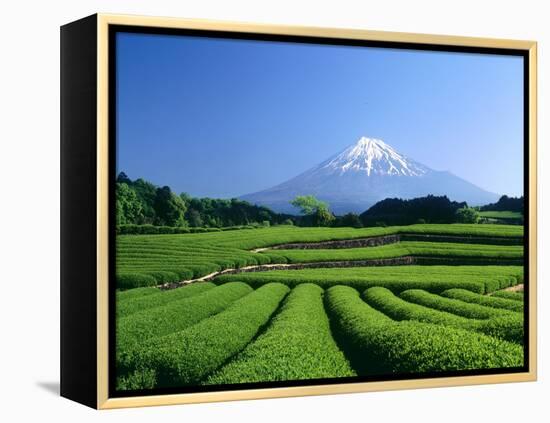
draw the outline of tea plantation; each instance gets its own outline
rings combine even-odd
[[[522,367],[524,362],[524,300],[522,292],[512,292],[506,289],[523,283],[523,230],[521,226],[466,224],[433,225],[423,224],[388,228],[302,228],[290,226],[205,233],[154,235],[123,235],[117,237],[116,350],[117,390],[132,390],[193,386],[326,379]]]

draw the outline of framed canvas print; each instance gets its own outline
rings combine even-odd
[[[522,41],[111,15],[94,15],[61,27],[61,395],[95,408],[105,408],[536,380],[536,42]]]

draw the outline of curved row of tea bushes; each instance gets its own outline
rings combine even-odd
[[[523,270],[521,266],[435,266],[405,265],[401,266],[360,267],[283,270],[230,274],[218,276],[214,282],[221,283],[238,280],[244,281],[255,288],[269,282],[280,282],[292,287],[308,282],[317,284],[325,289],[337,285],[347,285],[362,291],[373,286],[383,286],[397,293],[413,288],[421,289],[438,294],[446,290],[454,288],[461,288],[482,294],[519,283],[522,279]]]
[[[174,289],[163,291],[155,289],[158,292],[153,295],[146,295],[128,299],[124,301],[117,302],[116,307],[116,311],[117,319],[144,310],[164,306],[172,302],[192,297],[207,291],[215,287],[214,283],[204,282],[199,282]]]
[[[341,340],[340,344],[360,374],[372,375],[397,373],[402,374],[487,368],[519,367],[523,365],[523,348],[519,345],[482,334],[454,328],[426,323],[411,321],[396,322],[362,301],[357,291],[349,287],[337,286],[326,291],[325,298],[327,309],[337,331],[336,336]]]
[[[523,302],[524,300],[524,295],[523,291],[519,292],[507,291],[497,291],[491,294],[492,297],[495,297],[507,299]]]
[[[247,284],[239,282],[233,282],[215,288],[194,296],[169,303],[162,307],[151,308],[137,312],[128,316],[116,319],[116,333],[117,351],[120,363],[124,362],[126,354],[130,354],[133,346],[138,345],[149,338],[161,336],[182,330],[198,322],[223,310],[236,300],[250,293],[252,289]]]
[[[117,289],[124,290],[132,290],[137,288],[148,287],[152,287],[158,284],[155,278],[151,275],[138,272],[117,272],[116,277],[116,285]]]
[[[479,295],[464,289],[449,289],[441,293],[442,296],[459,300],[470,303],[478,304],[495,308],[509,310],[519,312],[523,312],[523,304],[517,301],[491,296]]]
[[[126,301],[141,297],[159,293],[161,291],[154,287],[145,287],[141,288],[138,288],[121,291],[122,290],[116,290],[116,299],[117,303]]]
[[[443,297],[439,295],[433,294],[423,290],[415,289],[411,289],[403,292],[399,295],[403,300],[433,309],[450,313],[470,319],[488,319],[497,317],[501,317],[509,311],[507,311],[493,308],[477,304],[469,303],[455,299]]]
[[[159,235],[117,235],[117,289],[129,289],[197,278],[224,269],[272,263],[284,263],[288,260],[280,253],[258,254],[248,250],[295,242],[313,242],[351,239],[403,233],[412,234],[429,234],[469,236],[482,236],[520,240],[524,229],[520,226],[493,225],[443,224],[441,225],[414,225],[401,227],[377,228],[302,228],[290,226],[281,226],[262,229],[247,229],[235,231],[187,234]]]
[[[233,232],[231,237],[224,237],[224,233],[201,234],[193,235],[200,239],[207,239],[211,241],[215,241],[214,245],[220,245],[247,250],[297,242],[319,242],[324,241],[350,239],[399,234],[440,235],[495,237],[514,238],[518,245],[522,245],[523,227],[519,225],[464,224],[414,224],[416,225],[381,227],[357,228],[344,227],[340,228],[283,226],[268,228],[261,231],[245,230]]]
[[[133,357],[129,367],[137,370],[132,376],[135,380],[137,375],[150,375],[151,369],[155,372],[154,387],[180,387],[199,383],[233,356],[245,348],[269,320],[289,290],[287,286],[280,284],[268,284],[244,297],[222,312],[182,331],[142,343]],[[142,378],[147,382],[151,383],[151,378]],[[152,386],[144,386],[141,388],[149,388]]]
[[[405,256],[417,256],[446,258],[450,257],[458,259],[462,258],[514,259],[521,259],[523,255],[523,246],[465,244],[445,242],[417,242],[405,241],[394,244],[372,247],[328,249],[312,249],[266,250],[261,253],[270,256],[274,252],[285,257],[291,263],[308,263],[338,261],[352,261],[395,258]]]
[[[437,310],[413,303],[408,302],[396,296],[386,288],[380,287],[374,287],[366,290],[363,294],[364,300],[371,306],[397,321],[410,320],[440,325],[478,332],[497,337],[511,342],[522,343],[524,338],[523,335],[523,316],[518,313],[511,313],[503,312],[501,316],[493,320],[480,320],[470,319],[443,311]]]
[[[335,342],[330,331],[329,321],[323,305],[323,291],[319,286],[312,284],[302,284],[292,290],[286,299],[280,311],[274,318],[265,332],[226,365],[210,377],[205,383],[212,384],[296,380],[354,376],[355,374],[346,358]]]

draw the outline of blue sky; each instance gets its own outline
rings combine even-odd
[[[229,198],[271,187],[302,172],[344,149],[362,136],[381,138],[401,153],[436,170],[447,170],[485,189],[500,194],[523,195],[523,65],[520,57],[456,53],[449,53],[205,38],[196,37],[119,33],[117,37],[117,171],[125,171],[131,179],[141,177],[159,185],[168,185],[177,193],[186,192],[194,196]]]

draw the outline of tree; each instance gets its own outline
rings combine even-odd
[[[497,203],[493,203],[480,207],[480,211],[514,211],[524,213],[524,197],[509,197],[506,195],[502,195]]]
[[[292,205],[300,209],[301,213],[307,218],[302,220],[314,226],[329,226],[335,219],[334,215],[329,210],[327,203],[319,200],[310,194],[305,196],[296,196],[291,202]]]
[[[131,185],[136,194],[140,201],[142,206],[142,213],[143,217],[139,223],[142,224],[152,224],[155,222],[156,218],[154,206],[155,205],[156,191],[157,190],[156,186],[140,178],[134,181]]]
[[[142,216],[142,209],[141,204],[134,190],[127,185],[129,184],[117,182],[116,185],[116,225],[129,224],[137,224]]]
[[[426,223],[453,223],[456,219],[456,211],[468,205],[464,202],[458,202],[449,200],[447,196],[439,196],[429,195],[427,196],[410,199],[388,198],[378,202],[360,215],[360,218],[364,226],[376,226],[376,222],[385,222],[389,225],[407,225],[417,223],[421,218]]]
[[[129,178],[124,172],[120,172],[117,177],[116,180],[116,182],[121,183],[125,183],[129,185],[133,184],[132,183],[132,182]]]
[[[201,227],[205,224],[203,224],[203,220],[199,212],[195,209],[188,209],[186,216],[190,226],[193,227]]]
[[[186,206],[183,200],[178,196],[172,193],[168,186],[166,186],[157,189],[154,204],[154,208],[156,216],[156,224],[161,225],[181,227],[188,225],[184,217],[186,210]]]
[[[314,226],[330,226],[335,219],[335,216],[330,212],[326,206],[319,206],[312,216],[314,221],[312,222]]]
[[[456,212],[456,218],[457,222],[462,223],[478,223],[480,216],[478,211],[471,207],[465,207],[458,209]]]
[[[338,219],[337,226],[359,228],[363,226],[361,221],[358,215],[354,213],[347,213],[347,214]]]
[[[319,200],[312,195],[308,195],[304,196],[296,196],[291,202],[292,205],[300,209],[301,213],[304,215],[312,215],[317,212],[318,209],[323,208],[328,210],[328,204],[324,202]]]

